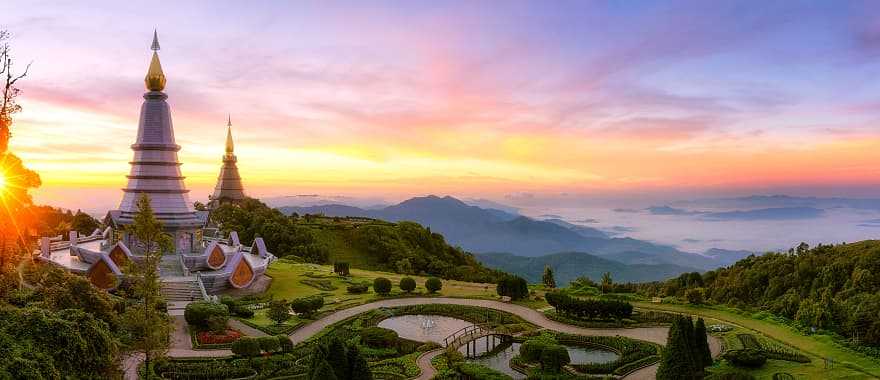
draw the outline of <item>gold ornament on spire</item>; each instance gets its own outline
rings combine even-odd
[[[147,73],[145,77],[145,86],[150,91],[160,91],[164,90],[166,83],[166,78],[163,72],[159,58],[157,53],[160,48],[158,41],[157,33],[154,29],[154,36],[151,48],[153,51],[151,62]]]
[[[226,153],[231,154],[233,153],[234,149],[233,141],[231,133],[231,116],[229,116],[227,126],[228,128],[226,142]]]

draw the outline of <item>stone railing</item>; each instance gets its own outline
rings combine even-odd
[[[197,283],[203,299],[207,301],[212,299],[212,297],[207,293],[206,289],[202,280],[201,274],[200,272],[196,272],[196,277]]]
[[[185,264],[184,262],[183,255],[177,255],[178,257],[179,265],[181,266],[182,270],[184,276],[189,276],[190,274],[190,272],[188,268]]]

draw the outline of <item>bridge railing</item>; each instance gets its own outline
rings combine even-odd
[[[469,326],[462,328],[451,334],[444,339],[444,343],[445,347],[452,347],[456,346],[459,341],[465,338],[477,335],[487,334],[492,332],[488,325],[484,324],[474,324]]]

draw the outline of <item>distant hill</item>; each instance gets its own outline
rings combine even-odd
[[[541,282],[544,267],[549,265],[554,271],[557,284],[563,286],[580,276],[587,276],[595,281],[600,280],[604,272],[610,272],[615,282],[640,282],[664,280],[678,275],[685,272],[699,271],[699,269],[668,264],[625,264],[580,252],[565,252],[536,257],[527,257],[517,256],[505,253],[495,253],[479,254],[475,257],[488,267],[519,275],[525,278],[530,282]]]
[[[711,257],[681,251],[673,247],[630,238],[611,238],[598,229],[577,225],[560,220],[541,221],[521,216],[514,216],[506,211],[485,209],[467,204],[452,197],[427,196],[410,199],[399,204],[375,210],[368,210],[348,206],[334,205],[303,207],[283,207],[279,209],[284,213],[313,214],[321,213],[327,216],[359,216],[391,221],[414,221],[444,235],[447,241],[468,251],[477,253],[494,252],[505,252],[520,256],[540,256],[560,252],[587,252],[592,255],[627,264],[671,264],[676,266],[706,270],[722,266],[725,261]]]
[[[768,208],[749,210],[741,210],[706,213],[701,216],[704,220],[731,221],[732,220],[749,221],[762,220],[785,220],[808,219],[817,218],[823,216],[824,210],[811,207],[778,207],[776,208]]]

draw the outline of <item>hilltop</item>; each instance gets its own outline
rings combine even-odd
[[[239,206],[223,205],[212,213],[212,220],[225,231],[237,230],[243,243],[261,235],[277,256],[315,263],[347,262],[354,268],[412,274],[434,275],[452,279],[475,282],[493,282],[503,273],[485,267],[471,254],[446,242],[444,236],[413,222],[390,222],[358,216],[348,217],[338,217],[307,215],[287,216],[255,199],[248,199]]]

